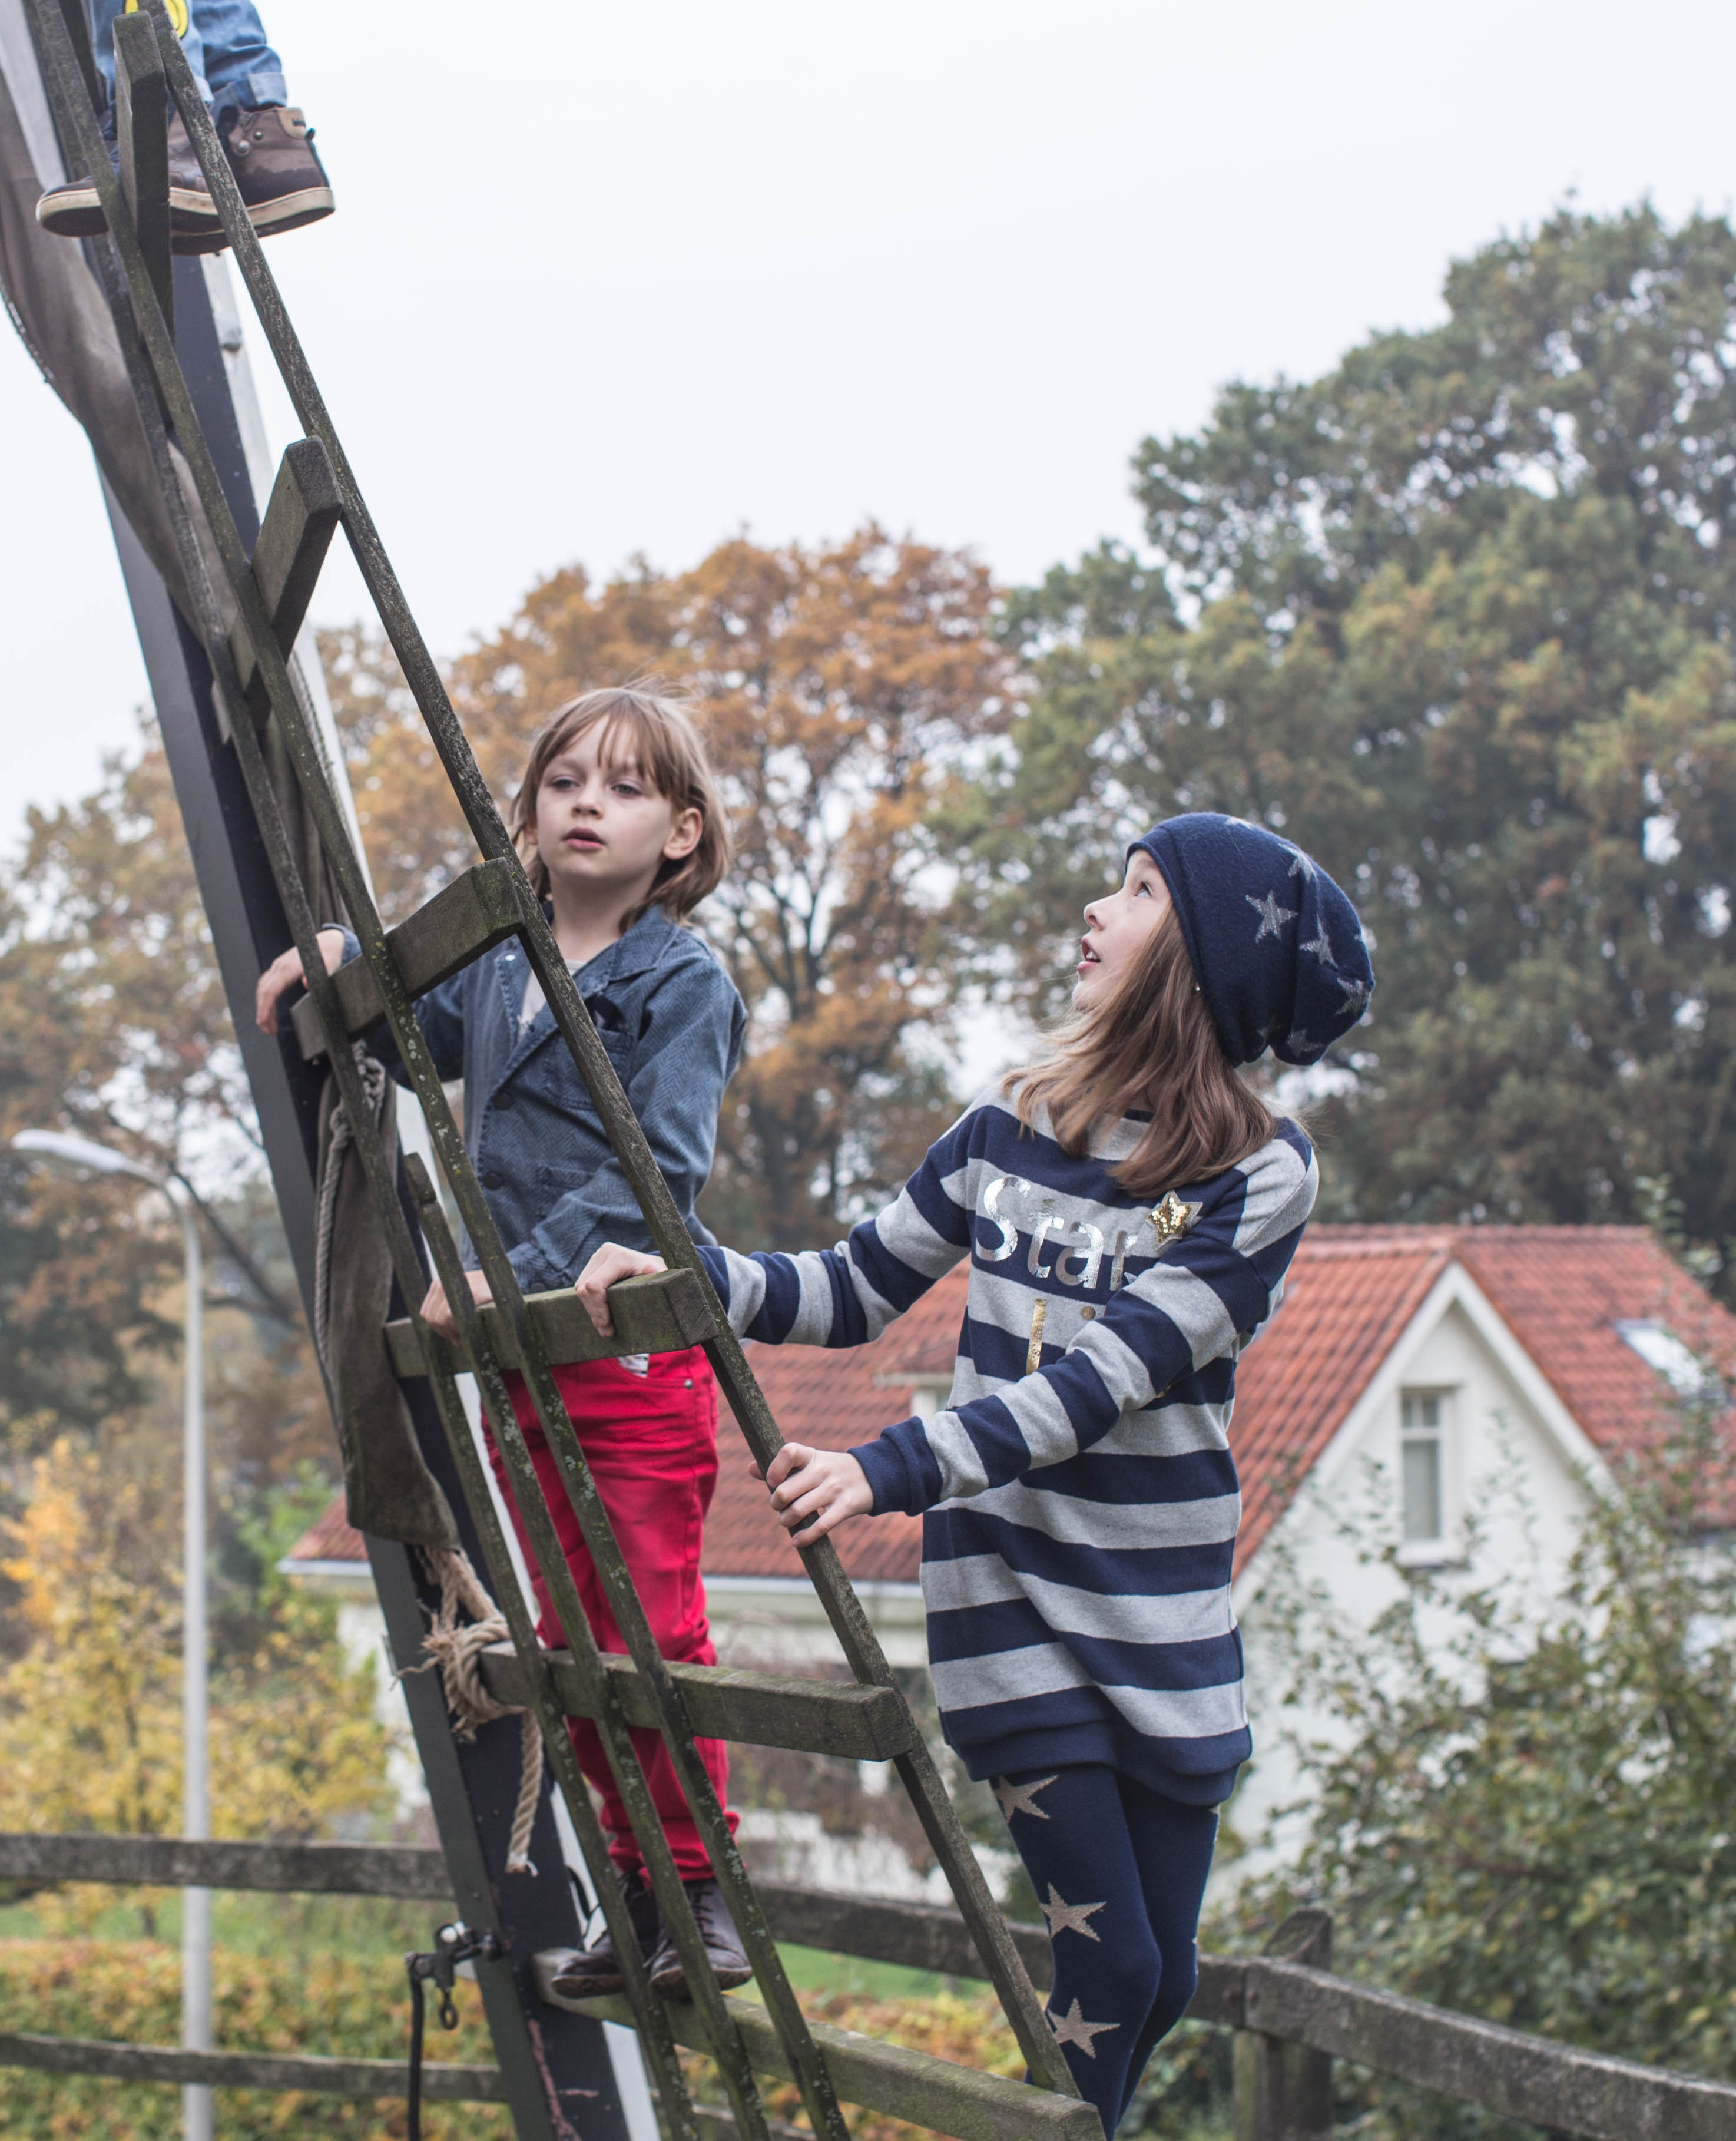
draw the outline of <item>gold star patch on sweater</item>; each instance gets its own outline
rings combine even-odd
[[[1173,1190],[1149,1210],[1149,1217],[1156,1233],[1159,1253],[1187,1232],[1195,1222],[1202,1208],[1201,1205],[1186,1203]]]

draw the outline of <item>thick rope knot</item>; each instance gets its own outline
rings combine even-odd
[[[440,1587],[440,1603],[423,1644],[428,1665],[410,1670],[438,1669],[457,1739],[471,1741],[480,1725],[514,1715],[522,1718],[520,1788],[510,1833],[505,1871],[537,1873],[528,1850],[543,1782],[543,1743],[534,1712],[523,1706],[500,1703],[487,1689],[482,1674],[481,1653],[490,1646],[510,1639],[509,1624],[461,1549],[424,1550],[424,1560]]]

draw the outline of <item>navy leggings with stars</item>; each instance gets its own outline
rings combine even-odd
[[[1097,2108],[1107,2137],[1114,2135],[1154,2046],[1182,2016],[1197,1986],[1196,1931],[1216,1835],[1217,1809],[1178,1804],[1107,1765],[1087,1764],[1019,1773],[994,1780],[994,1788],[1048,1922],[1055,1971],[1048,2009],[1082,2094]]]

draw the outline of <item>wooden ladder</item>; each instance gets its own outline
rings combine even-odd
[[[801,1556],[853,1676],[850,1686],[669,1664],[660,1656],[552,1373],[563,1361],[703,1345],[730,1408],[762,1468],[781,1445],[777,1425],[713,1291],[489,795],[385,551],[250,224],[161,0],[146,0],[114,26],[120,167],[117,180],[96,123],[97,86],[78,0],[30,0],[33,31],[62,148],[96,180],[113,243],[94,247],[214,687],[214,698],[312,992],[293,1020],[304,1057],[325,1060],[347,1113],[404,1302],[421,1301],[430,1262],[457,1313],[462,1342],[452,1346],[411,1316],[387,1331],[399,1376],[425,1380],[511,1640],[487,1661],[495,1693],[529,1708],[623,1964],[625,1996],[581,2009],[635,2027],[673,2141],[701,2141],[676,2047],[693,2045],[715,2060],[740,2135],[767,2141],[759,2075],[794,2079],[816,2134],[848,2141],[841,2098],[972,2141],[1096,2140],[1097,2114],[1079,2099],[1039,2000],[878,1640],[829,1539]],[[1010,2082],[809,2024],[804,2017],[694,1740],[696,1734],[894,1763],[1030,2068],[1030,2084]],[[614,1290],[617,1339],[600,1341],[572,1294],[523,1296],[415,1019],[415,999],[509,936],[521,943],[668,1269]],[[342,527],[483,859],[395,929],[383,928],[315,726],[287,664],[331,541]],[[180,113],[265,337],[306,435],[286,451],[251,555],[237,526],[176,351],[165,126],[171,107]],[[718,1990],[629,1732],[652,1726],[666,1745],[753,1966],[763,2008]],[[674,2004],[652,1993],[567,1730],[573,1715],[595,1722],[693,1996]],[[494,1293],[489,1307],[472,1305],[455,1240],[427,1169],[375,1131],[352,1040],[384,1021],[429,1126],[435,1156]],[[628,1654],[600,1654],[572,1582],[504,1380],[522,1375]],[[567,1640],[555,1653],[539,1645],[455,1378],[475,1375]],[[319,871],[327,871],[361,943],[361,959],[328,977],[316,945]],[[522,1954],[477,1967],[514,1972],[521,1998],[540,1996]]]

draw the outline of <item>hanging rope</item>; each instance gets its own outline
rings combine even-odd
[[[423,1645],[430,1665],[438,1667],[457,1738],[472,1740],[479,1725],[506,1715],[521,1718],[521,1783],[510,1833],[505,1871],[537,1874],[528,1852],[542,1786],[543,1750],[536,1717],[529,1708],[498,1702],[484,1683],[480,1653],[489,1646],[510,1639],[509,1625],[464,1553],[457,1549],[425,1549],[422,1558],[440,1589],[440,1604]]]
[[[422,1548],[425,1563],[440,1589],[440,1604],[423,1645],[429,1666],[438,1667],[458,1739],[472,1740],[479,1726],[503,1716],[519,1715],[522,1720],[520,1787],[509,1838],[506,1872],[537,1873],[528,1852],[542,1784],[543,1746],[536,1718],[528,1708],[497,1702],[483,1682],[479,1653],[491,1645],[510,1639],[509,1625],[460,1548]],[[317,1204],[314,1297],[316,1342],[322,1361],[327,1359],[330,1323],[330,1266],[342,1156],[355,1134],[346,1110],[341,1104],[332,1110]],[[358,1041],[352,1051],[370,1110],[377,1120],[385,1091],[387,1073]]]

